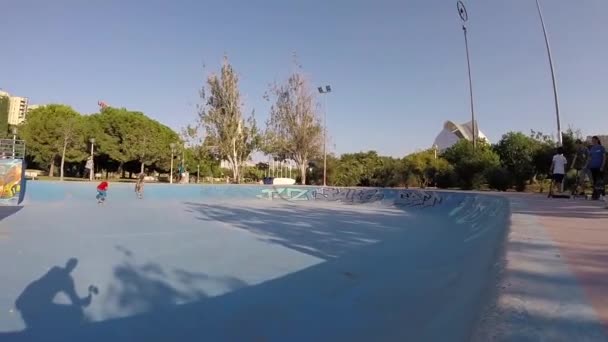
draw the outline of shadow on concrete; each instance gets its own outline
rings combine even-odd
[[[117,249],[126,260],[114,268],[114,282],[109,289],[103,306],[113,319],[76,326],[71,329],[55,329],[42,337],[48,341],[285,341],[465,341],[469,335],[483,303],[489,273],[495,261],[496,247],[503,240],[508,214],[493,215],[476,214],[474,220],[456,224],[448,219],[445,211],[414,219],[397,210],[361,212],[355,207],[329,209],[303,206],[294,211],[287,208],[246,209],[231,206],[190,204],[188,209],[200,214],[199,220],[220,220],[258,235],[263,239],[328,260],[297,272],[251,286],[236,278],[212,278],[205,274],[189,272],[185,270],[168,270],[155,263],[138,263],[131,251],[118,245]],[[196,283],[209,280],[222,283],[233,291],[217,296],[210,296]],[[22,332],[0,334],[1,341],[34,341],[29,330]],[[476,238],[465,241],[473,226],[479,232]]]
[[[65,266],[54,266],[40,278],[27,285],[15,302],[15,307],[20,314],[28,330],[35,336],[44,336],[56,330],[70,330],[86,322],[83,309],[91,303],[93,296],[98,291],[96,287],[91,285],[87,296],[80,298],[76,292],[74,281],[71,274],[78,264],[78,259],[72,258],[67,261]],[[58,294],[64,294],[69,303],[63,304],[53,302]]]
[[[22,206],[0,206],[0,221],[16,213],[22,209],[24,207]]]
[[[503,277],[498,285],[494,302],[489,303],[471,342],[526,341],[608,341],[608,329],[597,316],[590,305],[588,293],[582,290],[580,281],[584,278],[587,289],[592,288],[598,294],[605,294],[608,289],[608,280],[605,276],[605,268],[608,263],[608,252],[589,249],[580,251],[577,258],[569,258],[567,267],[565,257],[556,246],[535,240],[529,241],[508,241],[508,251],[516,255],[517,263],[507,263],[502,273]],[[579,275],[575,277],[570,271],[582,267],[587,274],[583,277]]]
[[[297,205],[297,209],[288,203],[274,207],[255,207],[240,206],[236,207],[229,204],[206,204],[187,202],[188,211],[197,214],[197,218],[202,221],[219,221],[256,234],[262,240],[281,245],[294,250],[323,259],[336,258],[348,252],[369,244],[385,240],[398,233],[402,233],[406,230],[423,231],[426,227],[414,224],[414,219],[400,209],[379,208],[372,210],[357,205],[343,206],[339,209],[320,206]]]

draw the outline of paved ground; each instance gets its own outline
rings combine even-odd
[[[551,199],[538,195],[507,195],[512,201],[512,222],[505,255],[501,268],[502,272],[496,291],[496,300],[487,310],[474,337],[475,341],[608,341],[608,299],[608,215],[608,211],[600,202],[581,200]]]

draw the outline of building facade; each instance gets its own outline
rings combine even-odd
[[[0,119],[4,125],[19,125],[24,121],[28,111],[29,99],[26,97],[12,96],[7,92],[0,90],[0,97],[7,101],[7,108],[2,107],[2,113],[0,113]]]
[[[8,125],[18,125],[24,121],[28,110],[28,98],[26,97],[11,96],[10,101],[8,119]]]

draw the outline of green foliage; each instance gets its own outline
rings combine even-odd
[[[70,161],[83,160],[86,155],[82,150],[87,147],[83,142],[83,137],[85,130],[85,124],[80,115],[69,106],[52,104],[47,106],[40,107],[31,111],[24,122],[19,129],[19,134],[22,139],[26,140],[28,149],[27,153],[32,156],[36,162],[49,165],[49,172],[52,176],[53,174],[56,159],[61,159],[61,167],[60,174],[63,178],[63,167],[65,160]]]
[[[512,180],[519,190],[523,190],[527,182],[531,180],[536,173],[536,169],[534,163],[534,159],[537,152],[541,146],[540,142],[519,132],[510,132],[505,134],[495,147],[495,150],[499,156],[503,167],[507,170],[509,174],[513,176]]]
[[[219,76],[214,74],[207,78],[207,88],[203,88],[200,94],[204,104],[200,108],[198,125],[206,130],[206,142],[218,159],[227,160],[231,166],[234,180],[238,183],[241,178],[240,170],[244,162],[248,160],[252,152],[259,147],[261,140],[253,113],[248,119],[244,120],[241,111],[242,104],[240,98],[238,76],[225,57]]]
[[[455,174],[457,178],[458,186],[464,189],[468,189],[479,188],[484,180],[484,174],[487,169],[500,165],[500,161],[499,157],[492,149],[490,145],[483,140],[478,141],[476,150],[471,142],[463,139],[445,151],[442,156],[453,166]]]
[[[449,169],[449,163],[446,159],[436,156],[433,149],[423,151],[411,154],[404,158],[405,169],[410,176],[415,179],[416,183],[415,185],[423,188],[435,183],[439,174],[445,174]]]
[[[511,173],[508,169],[504,167],[494,166],[487,170],[485,176],[489,187],[494,190],[505,191],[512,187],[513,177]]]
[[[146,166],[154,166],[162,170],[168,170],[170,162],[170,144],[175,143],[181,146],[180,138],[176,133],[166,126],[149,118],[140,112],[129,111],[123,108],[121,109],[106,107],[101,113],[88,116],[89,126],[88,133],[96,139],[97,153],[106,155],[111,159],[116,161],[121,165],[131,161],[137,161],[140,165],[140,172],[144,171]]]
[[[10,98],[7,96],[1,96],[0,94],[0,137],[5,137],[8,133],[8,118],[10,103]]]
[[[271,88],[270,92],[275,101],[270,110],[270,116],[264,136],[264,152],[281,160],[289,159],[294,160],[300,171],[300,181],[302,185],[306,182],[307,166],[310,159],[320,155],[323,141],[323,129],[317,115],[313,93],[309,84],[301,72],[295,72],[289,78],[285,84],[275,85]]]

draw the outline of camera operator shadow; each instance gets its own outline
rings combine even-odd
[[[18,297],[15,303],[15,308],[19,311],[27,329],[32,330],[66,329],[78,327],[85,322],[84,308],[91,304],[93,295],[98,293],[98,288],[92,285],[88,287],[88,295],[82,298],[79,297],[75,289],[74,280],[71,273],[78,264],[77,258],[72,258],[67,261],[65,266],[53,266],[45,275],[29,284]],[[71,304],[59,304],[53,302],[55,296],[60,293],[65,294],[69,300]]]

